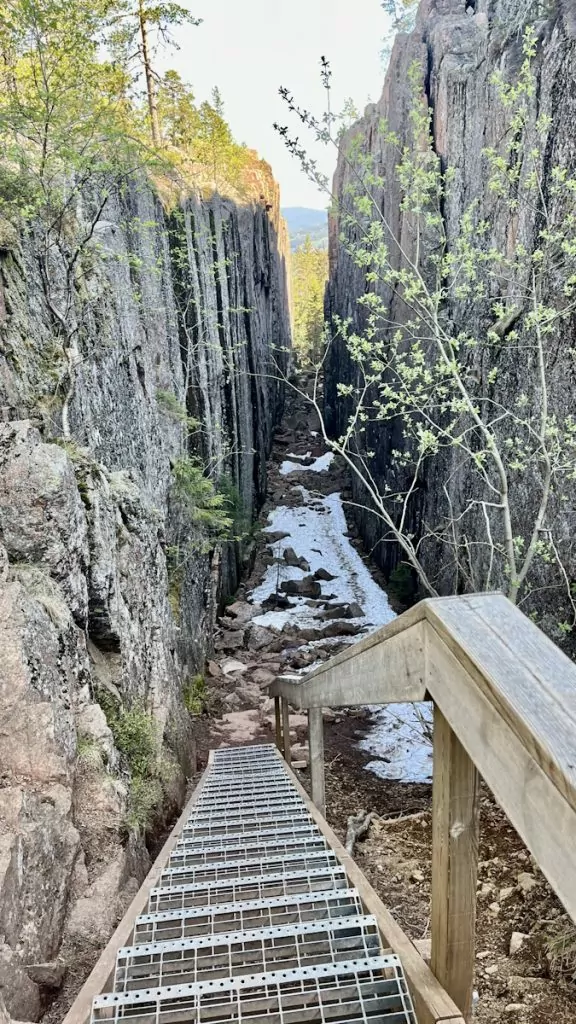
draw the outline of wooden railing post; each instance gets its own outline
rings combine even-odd
[[[435,707],[434,726],[432,897],[431,935],[432,939],[431,968],[436,977],[460,1009],[465,1019],[469,1020],[471,1016],[475,957],[476,889],[477,878],[479,786],[476,768],[439,709]]]
[[[325,784],[323,723],[322,708],[313,707],[308,710],[309,751],[310,755],[311,788],[313,802],[325,817]]]
[[[277,696],[274,699],[275,721],[275,739],[276,745],[279,751],[282,751],[282,736],[281,705],[281,698]]]
[[[291,765],[291,749],[290,734],[289,711],[289,705],[287,699],[281,698],[282,711],[283,753],[285,759],[288,765]]]

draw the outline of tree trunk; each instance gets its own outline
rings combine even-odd
[[[161,145],[161,137],[157,103],[156,88],[152,67],[150,61],[147,23],[142,0],[139,0],[139,17],[142,51],[142,57],[144,66],[149,110],[152,140],[154,147],[159,148]]]

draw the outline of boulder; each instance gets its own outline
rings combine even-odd
[[[268,687],[275,679],[277,674],[265,668],[257,668],[252,674],[251,679],[260,687]]]
[[[319,598],[321,595],[321,585],[311,576],[306,576],[300,580],[288,580],[281,583],[280,588],[283,593],[310,598]]]
[[[238,673],[245,673],[248,669],[247,665],[237,659],[231,658],[226,658],[220,665],[221,672],[226,676]]]
[[[285,539],[290,536],[290,532],[280,531],[264,531],[264,536],[267,542],[271,544],[277,543]]]
[[[324,568],[320,568],[314,572],[314,579],[328,582],[333,580],[337,578],[337,576],[332,574]]]
[[[272,644],[277,639],[277,633],[260,625],[252,624],[247,631],[246,636],[249,649],[258,651]]]
[[[238,600],[227,606],[226,610],[226,614],[234,619],[247,624],[255,615],[259,614],[260,610],[259,605],[250,604],[249,602]]]
[[[297,555],[295,551],[292,547],[287,547],[283,553],[283,558],[287,565],[298,568],[307,573],[310,571],[310,565],[306,559]]]
[[[244,629],[239,629],[232,631],[224,631],[216,640],[214,646],[216,651],[232,651],[244,649],[245,641]]]
[[[57,990],[62,986],[66,973],[66,964],[61,960],[57,960],[49,962],[27,965],[25,969],[28,976],[33,982],[41,988],[53,990]]]
[[[280,609],[280,610],[284,610],[295,607],[295,603],[290,601],[286,595],[282,594],[272,594],[262,602],[262,608],[264,611]]]

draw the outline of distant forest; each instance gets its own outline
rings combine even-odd
[[[322,210],[313,209],[302,207],[284,207],[281,212],[288,224],[292,251],[294,252],[304,244],[308,235],[313,247],[317,249],[328,249],[328,234],[327,213]]]

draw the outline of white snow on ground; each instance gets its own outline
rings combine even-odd
[[[375,760],[368,763],[365,768],[382,778],[414,782],[430,782],[432,775],[432,744],[426,736],[426,724],[431,728],[432,718],[431,705],[402,703],[385,706],[373,706],[369,709],[374,713],[374,722],[368,734],[358,744],[359,748],[375,756]]]
[[[309,563],[311,574],[322,567],[337,578],[329,582],[321,581],[322,595],[340,603],[357,602],[366,614],[353,621],[376,627],[391,620],[394,616],[386,595],[372,578],[368,569],[349,541],[341,497],[337,492],[325,497],[312,497],[305,488],[301,488],[304,504],[296,507],[279,506],[269,517],[268,532],[282,531],[291,535],[273,545],[274,552],[280,559],[285,548],[290,546]],[[256,617],[253,622],[263,625],[273,625],[280,629],[287,621],[302,626],[321,626],[325,623],[317,617],[317,610],[306,605],[306,598],[289,597],[297,606],[281,611],[267,612]],[[309,573],[281,562],[268,567],[263,581],[248,598],[253,602],[260,603],[276,591],[282,581],[293,579],[301,579]]]
[[[311,575],[319,568],[326,569],[337,578],[329,582],[321,581],[323,597],[337,603],[358,602],[365,614],[353,621],[366,627],[366,634],[395,618],[385,593],[373,579],[367,567],[349,540],[342,502],[339,492],[324,497],[313,495],[301,486],[303,505],[295,507],[280,506],[269,514],[269,522],[264,532],[286,532],[288,536],[272,545],[275,555],[281,560],[285,547],[291,547],[309,563]],[[430,705],[397,704],[370,708],[374,716],[374,725],[358,746],[375,757],[365,768],[381,777],[416,782],[430,781],[432,748],[425,734],[425,722],[431,722]],[[317,609],[307,606],[305,598],[289,596],[294,607],[285,610],[269,611],[253,618],[255,623],[280,629],[288,622],[304,627],[321,627],[326,621],[317,617]],[[254,603],[260,603],[278,590],[283,580],[301,579],[309,573],[281,562],[268,567],[263,581],[247,598]],[[313,470],[317,472],[328,468],[333,456],[329,452],[315,461],[314,466],[325,460],[321,468]],[[299,470],[303,467],[284,462],[281,473],[288,464]],[[304,646],[313,648],[317,641]]]
[[[331,451],[317,458],[309,465],[304,465],[290,461],[285,461],[281,464],[279,472],[284,476],[296,471],[317,472],[322,472],[328,469],[333,461],[334,455]],[[292,458],[300,458],[300,456],[292,456]],[[302,456],[302,458],[306,458],[310,456]]]

